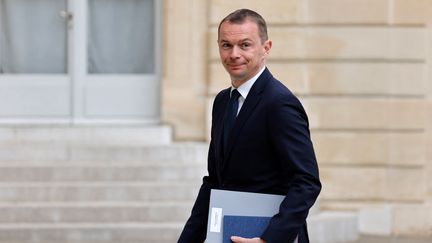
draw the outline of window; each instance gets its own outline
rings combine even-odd
[[[89,0],[88,37],[88,73],[95,74],[118,73],[144,74],[155,72],[155,19],[154,0]]]
[[[25,0],[0,0],[0,73],[67,73],[67,24],[64,18],[59,15],[59,12],[66,9],[66,0],[39,0],[35,1]]]

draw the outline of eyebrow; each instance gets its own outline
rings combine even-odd
[[[242,42],[249,41],[253,42],[253,40],[249,38],[244,38],[246,39],[242,39],[238,42]],[[221,42],[228,42],[229,44],[230,41],[222,39],[222,40],[219,41]]]

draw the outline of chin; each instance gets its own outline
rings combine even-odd
[[[244,75],[229,75],[231,76],[231,80],[236,80],[234,81],[232,82],[235,83],[233,82],[237,83],[242,80],[244,79]]]
[[[242,78],[246,76],[246,74],[244,70],[230,70],[230,72],[229,72],[231,76],[237,79],[238,79]]]

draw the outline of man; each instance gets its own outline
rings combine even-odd
[[[307,116],[300,102],[282,83],[275,79],[265,65],[272,43],[268,38],[266,23],[258,13],[247,9],[240,9],[230,14],[221,21],[218,31],[218,43],[221,62],[230,76],[232,87],[221,91],[216,97],[213,104],[211,138],[208,157],[208,176],[205,176],[191,214],[178,241],[180,243],[201,243],[205,240],[210,196],[210,189],[217,189],[286,195],[280,206],[279,213],[273,216],[265,232],[258,238],[249,239],[233,236],[231,240],[237,243],[292,243],[298,236],[298,243],[309,243],[306,226],[306,218],[321,189],[317,164],[309,132]],[[235,110],[232,125],[230,119],[232,110]]]

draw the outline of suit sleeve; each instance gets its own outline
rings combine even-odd
[[[314,203],[321,189],[317,163],[310,135],[307,116],[301,104],[295,96],[291,94],[283,94],[278,97],[270,109],[268,120],[271,139],[274,145],[277,156],[284,174],[284,183],[289,185],[287,194],[280,206],[279,213],[272,218],[268,227],[261,237],[268,243],[293,242],[300,231],[305,225],[308,212]]]
[[[203,177],[203,182],[201,186],[197,197],[192,210],[191,215],[187,221],[181,234],[179,238],[178,243],[203,243],[206,238],[209,205],[210,199],[210,193],[212,188],[217,188],[217,178],[215,166],[215,155],[214,142],[213,138],[214,136],[214,132],[215,108],[217,99],[217,95],[213,106],[212,117],[212,124],[211,139],[209,147],[207,166],[208,164],[208,176]]]

